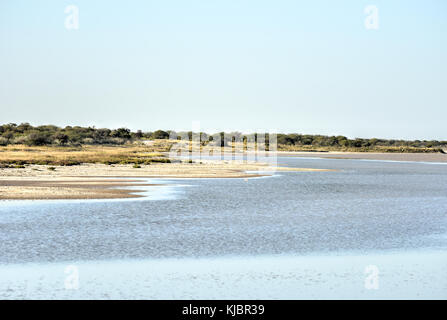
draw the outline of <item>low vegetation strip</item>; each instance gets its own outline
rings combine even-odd
[[[12,123],[0,125],[0,146],[23,145],[30,146],[57,146],[70,147],[120,145],[126,145],[140,143],[152,148],[153,152],[162,152],[169,151],[170,146],[180,137],[197,141],[203,146],[214,144],[220,139],[221,147],[227,147],[236,141],[242,141],[246,143],[256,143],[261,133],[246,134],[235,132],[226,133],[222,132],[211,134],[202,132],[198,133],[191,132],[177,132],[170,130],[161,130],[144,132],[140,130],[134,132],[126,128],[111,129],[103,128],[72,126],[58,127],[53,125],[33,126],[27,123],[17,124]],[[296,133],[285,134],[277,132],[277,140],[278,150],[285,151],[317,151],[322,152],[327,151],[409,153],[444,153],[447,148],[447,141],[429,140],[406,140],[373,138],[369,139],[361,138],[350,139],[344,136],[309,135]],[[269,143],[269,138],[267,134],[265,142],[268,149]]]

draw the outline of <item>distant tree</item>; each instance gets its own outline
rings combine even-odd
[[[312,145],[313,139],[313,137],[311,136],[305,135],[307,136],[303,136],[302,140],[302,144],[305,145]]]
[[[94,143],[99,144],[111,143],[109,139],[112,131],[110,129],[106,129],[102,128],[103,129],[97,129],[93,132],[92,137],[94,141]]]
[[[130,130],[126,128],[118,128],[120,129],[113,130],[111,136],[112,134],[112,137],[127,139],[130,139],[131,137]]]
[[[61,132],[57,132],[59,133],[56,133],[53,137],[58,140],[61,145],[66,145],[69,140],[69,139],[68,135],[65,134]]]
[[[6,139],[6,143],[9,144],[11,139],[14,137],[14,133],[11,131],[7,131],[3,133],[2,136],[2,137]]]
[[[351,142],[351,145],[354,147],[362,147],[363,142],[362,139],[356,138],[355,140]]]
[[[22,123],[16,128],[17,132],[23,133],[31,129],[33,127],[28,123]]]
[[[142,138],[143,136],[143,132],[140,130],[139,130],[135,133],[135,137],[138,138]]]
[[[39,146],[49,144],[49,141],[48,136],[42,133],[31,133],[27,138],[26,143],[27,145],[32,146]]]
[[[152,139],[168,139],[169,137],[169,133],[165,131],[161,130],[156,130],[158,131],[153,132],[152,137]]]

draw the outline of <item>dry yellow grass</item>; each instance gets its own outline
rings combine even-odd
[[[75,165],[83,163],[95,163],[112,164],[119,163],[123,164],[128,163],[139,163],[164,162],[169,161],[159,152],[167,150],[165,145],[154,144],[150,146],[140,145],[106,146],[94,146],[88,145],[80,147],[54,147],[50,146],[32,147],[21,145],[12,145],[4,147],[0,147],[0,164],[5,165],[21,165],[30,164],[53,165]]]

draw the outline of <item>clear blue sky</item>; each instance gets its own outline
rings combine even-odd
[[[44,1],[1,0],[0,5],[0,123],[19,123],[69,125],[94,125],[98,127],[122,127],[146,130],[163,129],[190,130],[192,121],[200,121],[203,131],[232,130],[246,131],[275,129],[280,132],[341,134],[352,137],[447,139],[447,1],[443,0],[371,0],[309,1],[287,0],[214,0],[102,1],[98,0]],[[65,7],[71,3],[79,7],[79,30],[65,29]],[[379,10],[379,30],[367,30],[364,25],[366,5],[375,5]]]

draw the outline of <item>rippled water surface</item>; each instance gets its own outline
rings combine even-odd
[[[340,251],[369,252],[391,249],[400,250],[426,248],[447,248],[447,165],[437,164],[348,160],[284,158],[278,159],[281,166],[338,169],[333,172],[279,172],[273,177],[249,179],[198,179],[164,180],[168,186],[154,191],[146,199],[105,201],[66,201],[0,202],[0,263],[45,262],[140,258],[230,256],[280,254],[332,253]]]

